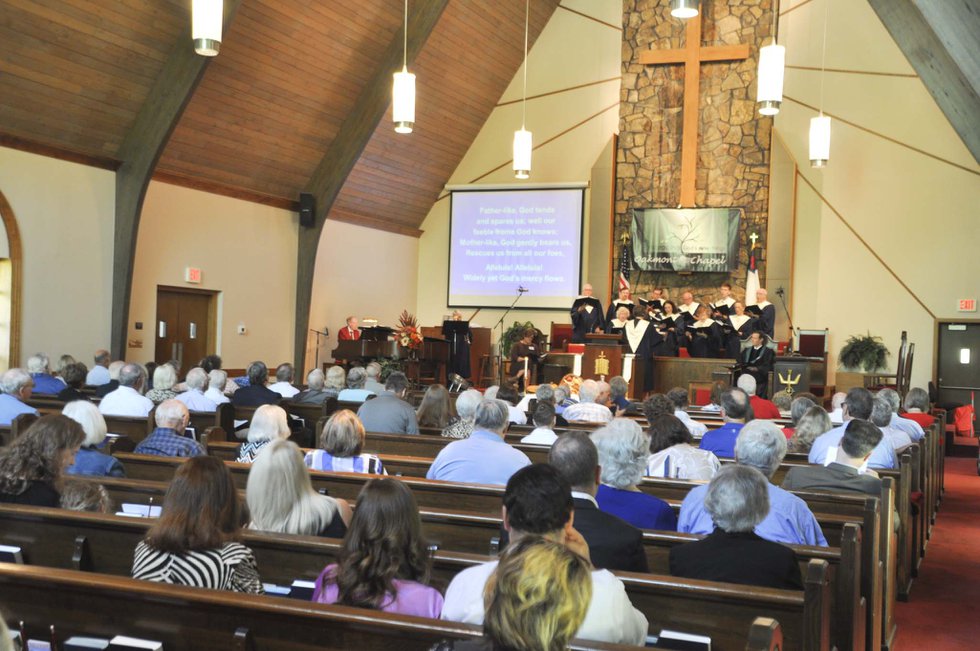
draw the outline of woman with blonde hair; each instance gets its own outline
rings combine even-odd
[[[305,462],[311,470],[326,471],[353,472],[371,474],[387,474],[380,459],[374,455],[361,453],[365,438],[365,428],[354,412],[347,410],[340,410],[332,415],[325,425],[319,439],[320,448],[306,453]]]
[[[454,420],[451,411],[450,396],[446,387],[441,384],[433,384],[428,387],[418,408],[416,414],[419,427],[430,427],[442,429],[446,427]]]
[[[242,463],[252,463],[261,449],[272,441],[289,438],[291,432],[288,425],[287,415],[284,409],[275,405],[262,405],[256,409],[248,430],[247,441],[241,446],[237,462]]]
[[[342,538],[347,530],[347,524],[351,518],[351,508],[345,500],[337,499],[319,494],[313,487],[300,450],[295,443],[279,439],[269,442],[257,456],[249,472],[246,490],[246,501],[252,519],[249,528],[269,532]]]
[[[174,388],[178,381],[177,371],[169,362],[158,366],[153,370],[152,377],[152,388],[146,392],[145,396],[156,404],[159,404],[166,400],[176,398],[178,394]]]
[[[87,401],[75,401],[67,404],[61,413],[81,425],[85,435],[82,445],[75,457],[74,463],[66,469],[67,474],[98,476],[125,477],[125,472],[123,466],[116,458],[97,449],[103,442],[107,435],[107,426],[103,416],[96,405]]]

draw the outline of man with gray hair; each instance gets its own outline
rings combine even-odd
[[[779,409],[773,402],[757,395],[757,381],[752,375],[744,374],[737,379],[737,386],[741,389],[748,395],[754,418],[767,419],[777,419],[781,417]]]
[[[133,363],[125,363],[119,371],[118,388],[106,395],[99,404],[99,411],[105,415],[145,418],[152,411],[154,406],[153,402],[142,394],[146,379],[146,371],[141,365]]]
[[[280,394],[269,389],[266,385],[268,378],[268,369],[265,363],[261,361],[255,361],[247,368],[248,385],[240,388],[232,394],[231,401],[235,406],[256,407],[267,404],[278,405],[283,398]]]
[[[826,466],[812,465],[792,467],[781,484],[786,490],[800,490],[860,493],[878,497],[881,493],[881,479],[869,473],[862,474],[858,471],[867,461],[874,449],[882,441],[882,431],[870,422],[855,419],[848,422],[834,461]]]
[[[217,404],[205,396],[204,391],[208,384],[208,375],[201,367],[196,367],[187,372],[185,383],[187,390],[178,395],[176,399],[182,402],[190,411],[209,412],[215,412],[217,408]]]
[[[369,396],[376,395],[374,391],[365,389],[365,384],[367,376],[366,371],[363,367],[355,366],[350,369],[347,374],[347,388],[343,389],[338,395],[338,400],[344,402],[365,402]]]
[[[310,371],[307,376],[307,389],[297,394],[293,399],[295,403],[312,404],[322,404],[330,394],[325,389],[325,376],[322,370],[315,368]]]
[[[294,379],[294,369],[292,364],[288,363],[282,363],[276,369],[276,382],[268,386],[270,390],[280,394],[283,398],[288,399],[292,398],[301,391],[292,384]]]
[[[381,366],[377,361],[372,361],[366,365],[365,369],[366,377],[364,388],[368,391],[378,394],[385,390],[385,384],[381,382],[380,378],[382,370]]]
[[[409,386],[406,375],[398,370],[390,374],[386,382],[385,390],[373,399],[364,401],[358,410],[357,414],[364,426],[366,431],[373,432],[401,434],[419,434],[416,411],[405,401]]]
[[[598,403],[605,391],[598,381],[588,379],[583,381],[579,391],[579,403],[567,407],[561,415],[569,422],[591,422],[604,424],[612,420],[613,414],[606,405]]]
[[[720,458],[731,458],[735,456],[735,443],[739,433],[752,414],[749,397],[743,390],[736,388],[724,391],[721,395],[720,401],[721,407],[721,416],[724,423],[720,428],[709,431],[702,437],[699,447],[710,451]]]
[[[870,422],[881,431],[884,441],[891,445],[897,456],[914,442],[908,433],[891,425],[893,412],[888,400],[884,397],[879,394],[874,398]]]
[[[820,436],[812,443],[808,458],[809,463],[827,465],[835,460],[839,443],[843,436],[846,424],[853,419],[869,421],[872,414],[875,399],[869,390],[857,386],[848,391],[842,408],[842,412],[845,425],[834,428]],[[868,467],[890,469],[897,468],[898,464],[894,449],[884,438],[874,450],[868,460]]]
[[[759,471],[770,481],[767,485],[770,508],[768,515],[755,528],[755,533],[767,540],[789,544],[828,546],[827,542],[817,521],[807,505],[802,499],[771,483],[771,479],[785,456],[787,448],[786,438],[778,426],[768,420],[758,420],[746,424],[738,435],[735,448],[736,463],[752,467]],[[682,503],[677,531],[688,533],[708,534],[715,530],[715,524],[705,505],[705,498],[709,486],[702,485],[692,489]]]
[[[126,363],[121,360],[117,360],[110,363],[108,369],[110,380],[106,383],[95,388],[96,396],[101,399],[118,388],[119,384],[119,373]]]
[[[0,425],[9,426],[18,415],[27,413],[38,416],[40,412],[24,403],[31,398],[34,385],[34,381],[28,373],[19,368],[12,368],[0,375],[0,388],[3,392],[0,396]]]
[[[887,401],[891,411],[890,420],[890,426],[906,433],[913,442],[917,442],[924,438],[925,434],[923,427],[916,421],[908,418],[901,417],[899,414],[901,403],[900,395],[893,389],[883,389],[878,392],[877,396],[882,398]]]
[[[204,392],[205,397],[218,405],[230,402],[230,399],[225,395],[224,390],[227,384],[227,372],[221,369],[212,369],[208,374],[208,389]]]
[[[111,359],[110,354],[108,350],[100,349],[95,352],[94,357],[94,364],[91,370],[89,370],[84,383],[89,386],[100,386],[108,383],[111,380],[108,369]]]
[[[189,421],[189,413],[186,407],[180,400],[170,399],[165,401],[158,406],[155,413],[156,429],[145,439],[136,446],[134,453],[139,454],[174,457],[192,457],[206,454],[202,446],[191,438],[186,437],[184,433]]]
[[[502,401],[484,399],[477,405],[473,419],[474,429],[468,438],[457,440],[444,447],[433,462],[425,476],[430,479],[487,484],[506,485],[510,477],[518,470],[531,464],[529,458],[522,452],[512,447],[504,441],[504,433],[508,425],[508,405]]]
[[[34,386],[33,393],[47,395],[57,395],[61,390],[65,388],[65,384],[50,374],[49,359],[44,353],[37,353],[27,359],[27,370],[34,381]]]

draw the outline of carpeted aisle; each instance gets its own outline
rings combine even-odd
[[[947,457],[946,461],[945,494],[920,572],[913,585],[909,603],[897,603],[896,617],[898,629],[894,651],[946,650],[955,651],[980,649],[980,550],[980,478],[977,474],[977,459]]]

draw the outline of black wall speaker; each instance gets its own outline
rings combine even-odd
[[[299,220],[300,226],[310,228],[314,226],[315,220],[315,197],[311,194],[301,192],[299,204]]]

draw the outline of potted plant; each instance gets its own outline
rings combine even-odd
[[[889,353],[881,338],[877,336],[873,336],[869,333],[865,335],[853,335],[847,339],[838,356],[838,367],[849,371],[856,372],[874,373],[883,370]]]

